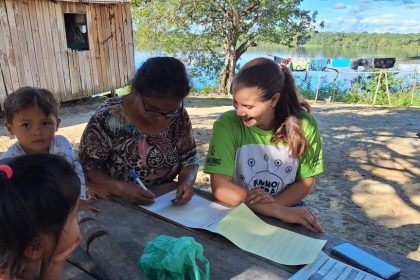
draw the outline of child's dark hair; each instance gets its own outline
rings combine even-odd
[[[191,89],[189,80],[186,69],[183,63],[177,59],[172,57],[154,57],[148,59],[139,69],[136,73],[131,83],[132,91],[134,90],[144,96],[157,97],[173,97],[182,99],[188,95]]]
[[[5,251],[0,270],[11,276],[17,275],[22,268],[25,249],[39,234],[51,234],[58,240],[69,215],[76,205],[80,190],[80,181],[73,168],[64,158],[51,154],[29,154],[7,160],[7,164],[11,169],[14,175],[10,176],[0,168],[0,247]]]
[[[51,92],[46,89],[39,88],[33,87],[22,87],[17,90],[9,95],[7,97],[4,103],[5,118],[7,123],[11,123],[13,119],[15,113],[19,112],[29,107],[34,106],[38,108],[48,116],[52,113],[58,119],[59,104]]]
[[[299,99],[299,95],[291,71],[284,65],[279,65],[273,60],[265,58],[256,58],[247,63],[243,66],[235,77],[232,86],[232,94],[243,88],[256,87],[261,91],[261,98],[265,101],[271,100],[276,93],[280,93],[280,98],[275,108],[275,126],[273,130],[273,136],[270,142],[275,143],[281,140],[288,146],[291,156],[298,158],[304,153],[306,146],[306,140],[301,125],[301,115],[302,111],[310,112],[310,105],[305,101]]]

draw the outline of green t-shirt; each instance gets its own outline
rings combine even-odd
[[[287,186],[293,183],[299,178],[306,178],[314,176],[324,171],[320,136],[315,119],[308,113],[302,112],[301,118],[303,131],[307,142],[307,148],[304,154],[299,158],[294,158],[290,157],[288,148],[281,142],[274,144],[270,142],[273,132],[262,130],[255,126],[250,128],[246,127],[241,119],[236,114],[236,110],[224,112],[213,125],[213,132],[205,165],[203,172],[221,174],[233,177],[233,182],[247,189],[260,188],[274,196],[284,190]]]

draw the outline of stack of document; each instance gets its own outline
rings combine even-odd
[[[382,279],[375,276],[356,268],[338,261],[330,257],[321,251],[318,256],[313,263],[307,265],[300,270],[288,279],[293,280],[310,280],[317,279],[322,280],[347,279],[354,280],[352,279],[375,280],[380,280]]]
[[[184,205],[179,206],[171,204],[171,200],[175,197],[175,190],[157,198],[154,204],[149,206],[142,206],[143,208],[183,225],[194,228],[199,228],[211,231],[223,235],[237,246],[244,250],[285,265],[299,265],[313,263],[327,240],[320,240],[304,236],[300,234],[267,224],[257,216],[244,204],[232,209],[210,201],[196,195],[192,197],[191,201]]]

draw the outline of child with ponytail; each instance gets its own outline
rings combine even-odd
[[[218,200],[234,207],[244,201],[255,212],[276,218],[288,223],[298,223],[315,232],[322,232],[315,217],[303,200],[310,192],[314,184],[316,175],[323,172],[322,147],[316,121],[310,113],[309,103],[299,99],[298,92],[291,71],[285,66],[265,58],[256,58],[243,66],[235,77],[232,85],[233,103],[234,110],[223,113],[215,123],[204,170],[210,174],[213,196]]]
[[[79,220],[78,209],[80,190],[80,181],[72,166],[62,156],[46,154],[31,154],[8,159],[6,164],[0,164],[0,279],[4,280],[27,279],[55,280],[60,279],[65,261],[79,244],[81,238],[78,224]]]

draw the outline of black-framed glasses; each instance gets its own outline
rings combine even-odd
[[[181,106],[176,109],[175,111],[171,112],[164,112],[147,109],[146,105],[145,105],[143,97],[140,94],[140,98],[144,109],[147,114],[155,116],[161,116],[167,118],[173,118],[179,116],[182,111],[183,111],[184,107],[183,101],[182,99]]]

